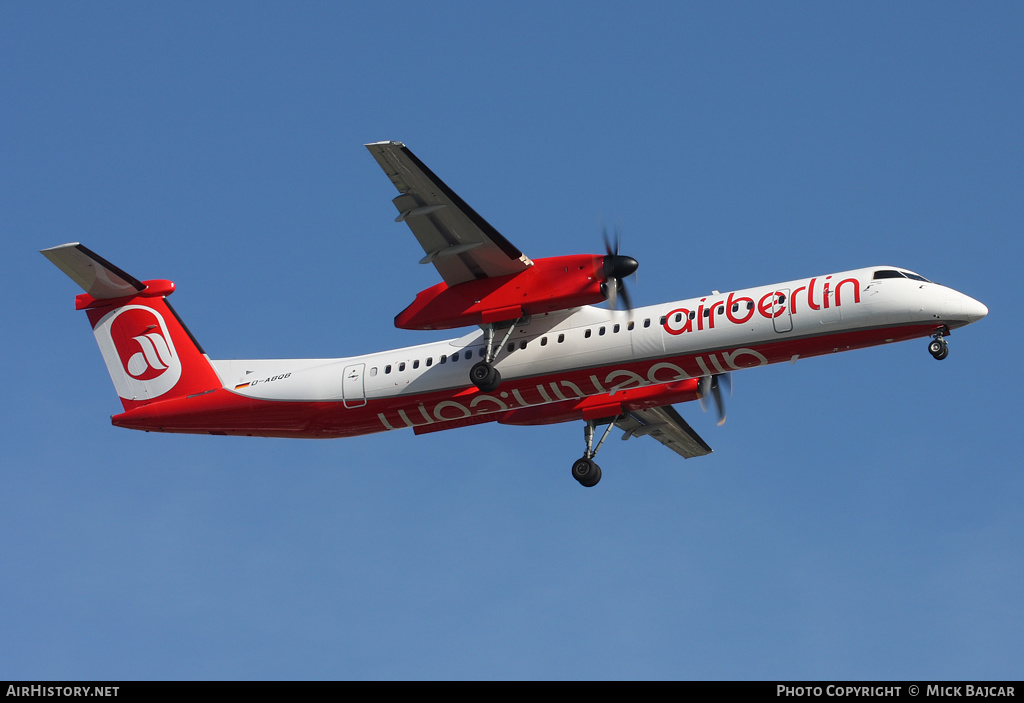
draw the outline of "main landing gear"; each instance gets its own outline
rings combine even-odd
[[[483,392],[491,392],[497,389],[501,381],[500,373],[494,368],[493,363],[499,353],[512,334],[519,319],[510,323],[503,339],[498,345],[494,346],[494,338],[495,324],[484,324],[486,356],[484,360],[473,365],[470,372],[470,382]]]
[[[943,327],[935,332],[933,339],[928,346],[929,353],[937,360],[942,360],[946,358],[949,352],[947,344],[943,336],[949,333],[948,327]]]
[[[602,421],[587,420],[584,430],[586,443],[585,455],[575,462],[572,467],[572,475],[583,487],[594,487],[600,480],[602,475],[601,468],[592,460],[614,426],[616,418],[610,418]],[[598,422],[607,422],[607,426],[596,447],[593,446],[593,439]]]
[[[499,385],[501,380],[500,373],[491,364],[486,361],[477,362],[471,369],[470,374],[470,382],[483,392],[493,392]]]

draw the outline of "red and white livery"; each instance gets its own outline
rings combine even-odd
[[[985,304],[898,266],[876,266],[644,307],[630,307],[624,281],[638,266],[606,239],[606,254],[529,259],[491,226],[398,141],[366,145],[396,187],[397,221],[406,223],[425,250],[420,264],[434,264],[443,282],[422,292],[394,321],[404,329],[474,328],[460,338],[340,359],[210,360],[167,301],[175,286],[167,280],[139,281],[76,242],[41,252],[86,291],[75,299],[77,308],[85,310],[124,411],[111,419],[115,426],[151,431],[277,437],[334,438],[412,427],[416,435],[493,421],[517,426],[584,421],[586,449],[571,471],[583,486],[594,486],[602,474],[593,458],[613,426],[625,430],[624,438],[648,435],[687,459],[712,451],[671,405],[711,397],[724,421],[721,394],[733,371],[916,338],[930,338],[929,351],[937,359],[945,359],[949,332],[987,316]],[[595,428],[607,426],[595,446]],[[608,299],[609,308],[593,307]]]

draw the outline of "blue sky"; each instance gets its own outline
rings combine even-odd
[[[0,507],[0,679],[384,678],[959,679],[1019,678],[1024,651],[1024,519],[1021,515],[1020,292],[1024,203],[1024,7],[995,3],[441,3],[172,3],[5,3],[0,6],[0,238],[6,262],[3,359],[7,374]],[[950,358],[934,362],[923,340],[736,374],[724,428],[693,404],[678,407],[716,453],[686,462],[654,442],[610,440],[599,457],[605,478],[590,491],[568,473],[583,449],[582,426],[470,428],[416,438],[409,431],[329,442],[144,434],[111,427],[108,416],[121,410],[83,314],[72,310],[77,287],[36,252],[78,240],[139,278],[174,279],[174,305],[213,358],[344,356],[444,337],[394,329],[391,318],[437,278],[405,226],[393,223],[392,187],[362,144],[399,139],[530,257],[601,251],[600,221],[621,222],[625,252],[641,261],[632,296],[641,305],[881,263],[908,267],[987,303],[990,317],[950,336]]]

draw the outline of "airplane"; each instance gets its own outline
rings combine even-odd
[[[147,431],[272,437],[335,438],[409,428],[417,435],[490,422],[524,426],[583,421],[585,454],[572,465],[572,476],[584,487],[596,486],[603,472],[594,459],[613,427],[624,431],[623,439],[649,436],[685,458],[708,455],[713,450],[676,411],[674,403],[714,401],[721,425],[725,418],[722,395],[734,371],[918,338],[930,338],[928,352],[939,361],[949,355],[946,339],[953,330],[984,318],[989,311],[983,303],[906,269],[887,264],[634,308],[623,281],[637,270],[637,260],[619,253],[619,237],[605,237],[605,253],[530,259],[470,207],[401,142],[385,141],[365,145],[399,192],[392,203],[425,252],[419,264],[433,264],[443,281],[422,291],[394,320],[397,328],[415,330],[473,329],[457,338],[352,357],[329,359],[212,360],[166,300],[176,287],[169,280],[138,280],[77,242],[46,249],[40,252],[86,291],[76,297],[76,309],[85,310],[124,411],[111,417],[113,426]]]

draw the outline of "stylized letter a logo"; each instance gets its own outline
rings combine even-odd
[[[105,315],[94,327],[94,332],[119,396],[131,400],[141,400],[157,397],[172,389],[181,375],[182,367],[174,348],[173,340],[160,313],[148,307],[137,305],[128,305]]]

